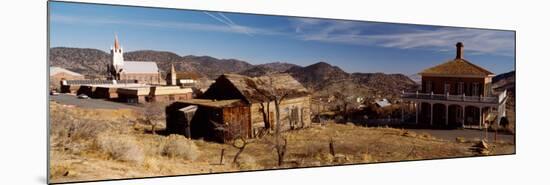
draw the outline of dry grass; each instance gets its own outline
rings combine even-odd
[[[277,166],[277,154],[272,145],[273,137],[269,135],[257,140],[251,140],[235,164],[231,162],[238,150],[230,145],[187,139],[178,135],[165,136],[151,134],[146,130],[147,126],[139,123],[135,126],[132,120],[140,119],[140,115],[130,110],[102,110],[70,108],[57,104],[51,104],[51,121],[50,180],[58,182],[173,175],[265,169],[331,165],[345,164],[455,157],[471,156],[476,155],[469,150],[472,143],[458,143],[454,141],[446,141],[435,138],[427,134],[415,133],[400,129],[374,127],[370,128],[339,124],[330,124],[286,132],[282,135],[288,139],[287,153],[283,167]],[[492,154],[513,153],[514,146],[508,142],[491,146]],[[332,138],[334,144],[335,156],[329,153],[329,143]],[[225,149],[224,162],[219,164],[221,149]],[[71,132],[71,137],[66,136]]]
[[[133,136],[129,135],[114,135],[110,133],[100,134],[96,139],[95,142],[99,149],[109,155],[111,159],[118,160],[126,162],[131,162],[137,164],[141,164],[144,159],[144,153],[142,148],[138,144]]]
[[[200,154],[200,152],[194,142],[182,136],[176,135],[171,135],[166,138],[166,142],[164,145],[162,153],[164,155],[173,158],[180,157],[184,159],[193,161],[197,159]]]

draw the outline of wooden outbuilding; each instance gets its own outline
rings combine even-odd
[[[297,129],[309,126],[311,124],[310,113],[310,92],[292,77],[287,74],[278,74],[253,78],[241,75],[231,74],[224,74],[219,77],[199,99],[195,99],[179,101],[168,106],[166,110],[167,116],[167,127],[170,131],[186,135],[187,137],[198,138],[223,142],[238,136],[249,138],[255,137],[263,131],[271,132],[274,128],[276,111],[274,102],[270,98],[269,90],[278,93],[282,93],[284,97],[279,105],[281,125],[282,130]],[[192,117],[185,117],[187,115],[183,109],[189,106],[197,106],[196,111]],[[191,130],[187,134],[186,130]]]

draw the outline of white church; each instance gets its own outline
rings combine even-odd
[[[115,34],[114,46],[111,47],[111,53],[112,59],[111,63],[107,66],[109,73],[111,79],[118,80],[136,80],[140,83],[149,84],[159,84],[164,83],[162,79],[160,71],[157,65],[154,61],[125,61],[123,55],[123,49],[119,43],[117,36]]]

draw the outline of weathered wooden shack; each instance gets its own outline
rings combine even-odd
[[[284,96],[279,105],[280,109],[281,130],[297,129],[307,127],[311,124],[310,113],[310,92],[292,77],[287,74],[278,74],[253,78],[241,75],[231,74],[224,74],[219,77],[199,99],[195,99],[179,101],[168,106],[166,110],[167,116],[167,127],[170,131],[183,134],[192,138],[203,138],[208,140],[223,141],[231,139],[237,135],[247,138],[251,138],[256,137],[261,131],[272,131],[275,127],[275,117],[276,113],[274,101],[271,99],[273,95]],[[189,106],[197,106],[198,108],[192,117],[188,118],[182,109]],[[226,128],[221,131],[220,127]],[[191,130],[187,134],[186,130]]]

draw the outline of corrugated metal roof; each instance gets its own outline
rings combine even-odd
[[[385,99],[379,100],[378,99],[375,103],[380,107],[384,107],[392,105],[391,104],[388,100],[384,98]]]
[[[218,108],[225,107],[229,107],[242,105],[243,101],[239,99],[220,100],[204,99],[190,99],[186,100],[180,100],[179,102],[185,103],[193,105],[197,105],[209,107],[214,107]]]
[[[124,61],[123,69],[123,73],[158,73],[158,68],[156,63],[151,61]]]
[[[270,85],[264,83],[269,83],[269,79],[273,80],[271,85],[274,90],[279,91],[284,91],[288,94],[288,98],[301,97],[309,94],[309,91],[300,83],[287,73],[283,73],[281,74],[274,74],[269,77],[265,76],[256,77],[252,78],[247,76],[235,74],[225,74],[219,77],[221,78],[225,78],[231,82],[237,89],[250,103],[266,101],[264,96],[257,89],[270,89]]]
[[[52,66],[51,68],[50,66],[50,76],[51,76],[61,73],[66,73],[70,75],[77,76],[84,76],[80,74],[63,68],[59,67]]]

